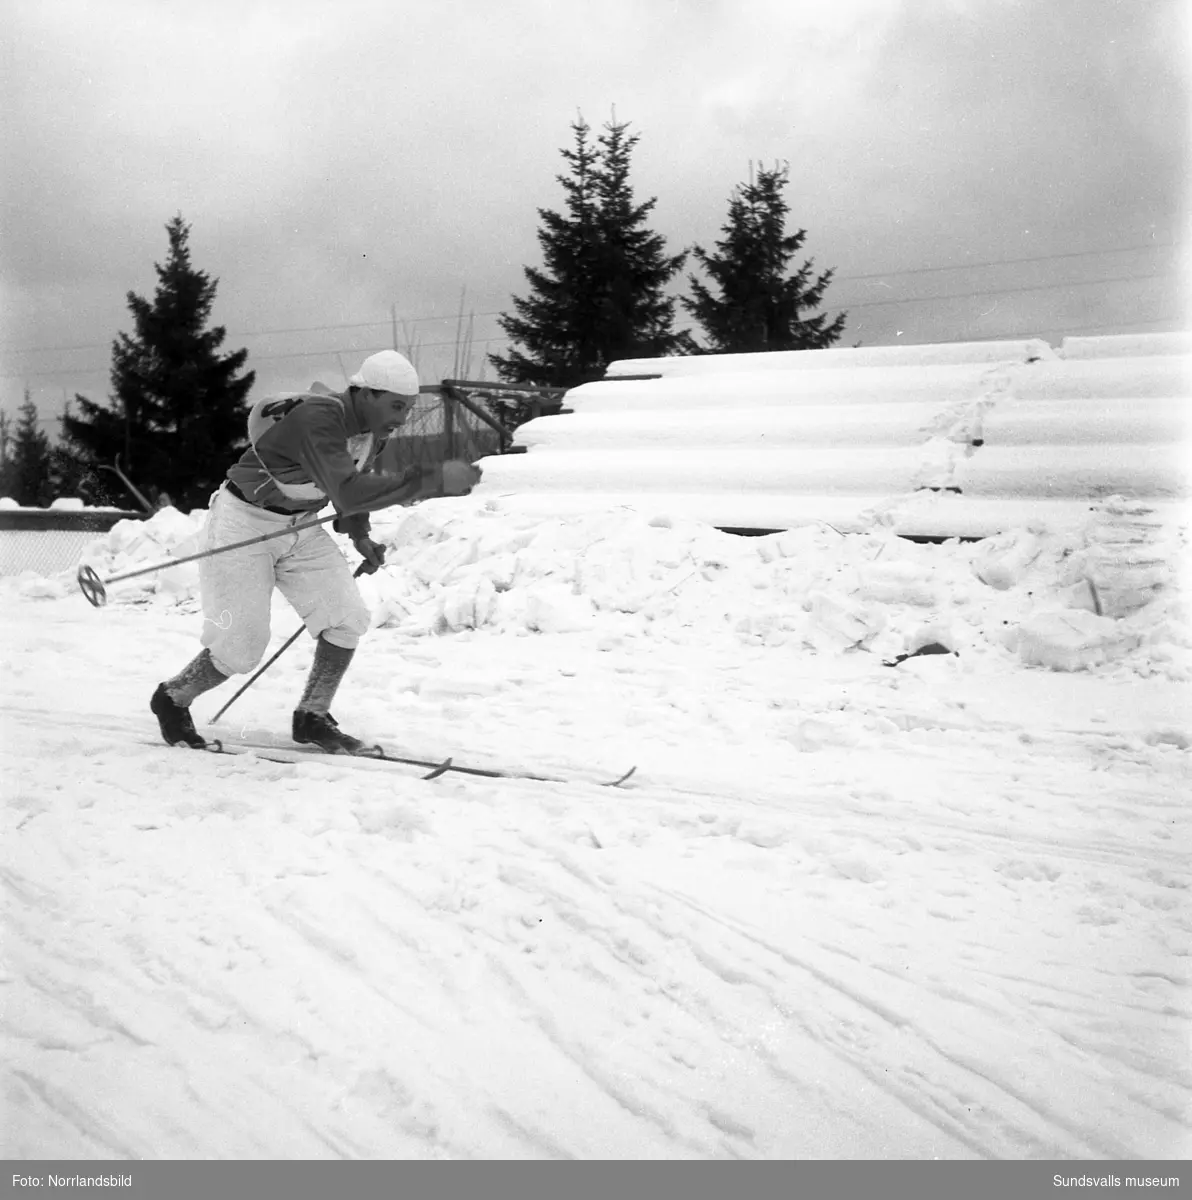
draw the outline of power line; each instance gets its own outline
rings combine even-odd
[[[1021,294],[1132,282],[1144,282],[1171,277],[1171,271],[1139,275],[1132,275],[995,289],[990,289],[928,296],[864,301],[858,303],[838,302],[847,315],[863,309]],[[341,347],[309,351],[251,355],[251,362],[264,362],[342,354],[369,354],[386,347]],[[108,368],[49,369],[36,371],[0,372],[0,378],[35,378],[77,375],[97,375]],[[426,343],[415,343],[411,348],[413,352],[456,345],[458,338]],[[371,322],[356,324],[309,327],[311,332],[327,329],[372,327],[387,322]],[[495,335],[486,341],[510,341],[506,336]],[[474,315],[495,315],[487,313]]]
[[[1172,272],[1144,274],[984,290],[919,297],[906,297],[858,302],[838,301],[829,306],[842,308],[849,314],[862,309],[1026,293],[1167,278]],[[370,353],[374,351],[357,347],[342,347],[334,349],[264,355],[255,353],[251,355],[253,362],[273,361],[338,353]],[[74,368],[70,369],[0,373],[0,378],[34,378],[50,376],[98,374],[100,368]],[[379,321],[310,327],[304,330],[268,331],[263,332],[316,332],[326,330],[375,327],[389,322]],[[412,348],[416,350],[455,345],[458,338],[428,343],[416,343]],[[63,347],[58,349],[99,349],[106,345],[101,343],[89,346]],[[496,313],[481,313],[470,316],[492,316]],[[503,336],[493,340],[510,340]]]
[[[365,347],[343,347],[330,349],[265,355],[256,354],[251,356],[251,362],[257,362],[350,353],[367,355],[385,349],[391,349],[389,344],[381,346]],[[416,356],[422,350],[457,345],[456,339],[442,341],[413,343],[410,347],[410,352]],[[510,340],[503,336],[495,336],[484,341],[505,341]]]
[[[358,323],[337,324],[311,327],[299,327],[284,329],[274,329],[236,333],[229,335],[237,338],[244,337],[277,335],[304,332],[314,332],[326,329],[340,329],[373,327],[383,325],[388,326],[392,325],[392,317],[384,320]],[[449,316],[426,316],[400,319],[401,324],[416,324],[434,321],[458,321],[458,314]],[[504,310],[495,310],[481,313],[471,312],[467,314],[468,318],[483,317],[499,315]]]
[[[1154,249],[1174,248],[1178,243],[1166,242],[1094,251],[1079,251],[1023,258],[996,260],[978,263],[949,266],[939,266],[855,275],[833,277],[833,282],[856,281],[887,278],[893,276],[916,275],[929,273],[986,268],[1007,265],[1017,265],[1077,258],[1092,257],[1109,254],[1135,252]]]
[[[237,340],[243,337],[252,337],[336,330],[369,328],[392,325],[392,317],[381,320],[363,322],[335,323],[313,326],[271,329],[254,331],[229,331],[227,336]],[[2,347],[10,353],[44,353],[58,351],[66,352],[106,348],[111,342],[102,342],[67,346]],[[458,320],[458,316],[431,316],[401,318],[401,324],[406,325],[437,321]],[[467,314],[469,318],[494,316],[500,315],[503,310],[495,310],[487,312]]]
[[[1151,319],[1132,322],[1108,322],[1074,327],[1052,328],[1047,329],[1048,336],[1088,333],[1095,333],[1105,336],[1113,336],[1124,331],[1140,330],[1146,333],[1145,326],[1170,323],[1181,319],[1180,314],[1168,314]],[[1036,328],[1011,332],[983,333],[978,340],[973,337],[931,339],[930,344],[957,344],[975,340],[993,341],[1042,336]],[[41,416],[37,418],[39,424],[47,424],[60,420],[62,413],[55,416]],[[485,348],[495,341],[506,341],[506,338],[496,337],[482,341]],[[1165,331],[1155,330],[1150,332],[1160,333]],[[291,357],[301,357],[307,355],[301,354]],[[308,352],[313,355],[321,352]],[[326,353],[343,353],[332,351]],[[57,372],[62,375],[68,372]]]
[[[1180,319],[1177,313],[1147,320],[1132,322],[1108,322],[1074,327],[1052,328],[1048,330],[1048,335],[1062,335],[1086,333],[1098,333],[1104,336],[1112,336],[1117,333],[1137,330],[1146,332],[1143,327],[1152,325],[1172,323]],[[1041,336],[1037,329],[991,334],[982,334],[979,339],[968,337],[949,339],[938,339],[942,343],[951,344],[976,340],[987,341],[1016,339]],[[1157,333],[1166,331],[1152,330]]]
[[[983,262],[896,270],[844,276],[833,275],[833,283],[910,276],[951,271],[984,269],[994,267],[1096,257],[1113,254],[1175,248],[1177,243],[1165,242],[1096,250],[1087,250],[1012,259],[989,260]],[[256,337],[335,330],[371,328],[393,323],[391,318],[364,322],[334,323],[312,326],[243,331],[228,331],[231,338]],[[106,348],[110,342],[88,344],[15,347],[0,343],[0,347],[11,353],[31,353],[66,352]],[[402,319],[402,324],[416,324],[434,321],[459,320],[458,315],[431,315]],[[504,310],[467,314],[470,318],[502,315]],[[918,302],[913,299],[905,301],[891,301],[879,303]]]
[[[266,355],[252,354],[247,365],[251,370],[254,363],[292,359],[316,357],[329,357],[342,354],[367,355],[392,347],[386,344],[367,347],[350,346],[328,348],[317,350]],[[110,373],[110,366],[89,368],[49,369],[0,373],[0,378],[18,378],[22,379],[67,376],[96,376]],[[455,339],[433,342],[417,343],[410,348],[415,358],[421,350],[457,345]],[[473,344],[480,340],[486,346],[495,342],[508,342],[508,338],[503,335],[494,335],[487,338],[473,340]]]
[[[848,313],[864,308],[921,303],[1033,292],[1167,278],[1172,272],[1164,272],[1144,275],[1123,276],[999,289],[985,289],[977,291],[920,297],[905,297],[891,300],[869,301],[852,304],[846,301],[836,301],[830,307],[840,307]]]
[[[863,309],[1028,293],[1129,282],[1140,282],[1168,278],[1172,272],[1144,274],[997,289],[984,289],[970,292],[869,301],[852,304],[843,301],[839,306],[849,315]],[[389,346],[358,347],[350,346],[262,355],[252,353],[249,364],[345,354],[370,354]],[[108,372],[109,367],[49,369],[0,373],[0,378],[34,378],[97,375]],[[434,342],[413,344],[412,352],[457,345],[458,338]],[[362,327],[387,323],[373,322],[360,325],[313,327],[309,330]],[[486,343],[510,341],[505,335],[495,335],[486,339]]]

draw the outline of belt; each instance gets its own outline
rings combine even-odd
[[[225,485],[227,490],[236,498],[245,503],[272,513],[292,517],[303,515],[302,510],[287,510],[279,507],[258,503],[249,499],[234,482],[227,481]]]

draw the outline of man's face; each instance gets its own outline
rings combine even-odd
[[[370,388],[371,398],[371,412],[374,431],[382,436],[387,436],[404,424],[416,402],[416,397],[378,390]]]

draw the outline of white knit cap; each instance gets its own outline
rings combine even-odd
[[[418,395],[420,386],[418,376],[414,367],[405,356],[394,350],[385,350],[372,355],[363,362],[359,371],[349,378],[350,385],[402,395]]]

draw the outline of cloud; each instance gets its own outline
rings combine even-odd
[[[792,220],[809,231],[807,252],[843,275],[1125,244],[1175,225],[1186,170],[1188,69],[1179,0],[840,0],[828,5],[801,0],[512,0],[500,5],[459,0],[416,6],[377,0],[169,3],[153,0],[9,0],[12,63],[3,83],[5,341],[19,345],[106,343],[126,324],[125,291],[151,291],[167,220],[178,210],[192,223],[195,261],[221,280],[216,316],[234,331],[378,321],[359,338],[388,338],[386,317],[440,314],[439,336],[451,334],[462,290],[480,311],[502,308],[523,287],[522,266],[538,261],[536,209],[562,203],[555,179],[577,110],[599,127],[613,110],[642,135],[633,162],[637,194],[659,198],[653,219],[673,249],[716,238],[729,194],[755,161],[790,161]],[[336,339],[329,332],[251,344],[279,355]],[[946,308],[933,326],[919,308],[906,314],[921,332],[949,336]],[[28,357],[5,371],[75,365],[77,358]],[[307,374],[306,361],[275,359],[261,375]],[[869,291],[839,283],[828,296],[864,302]],[[866,327],[882,337],[881,310],[867,310]]]

